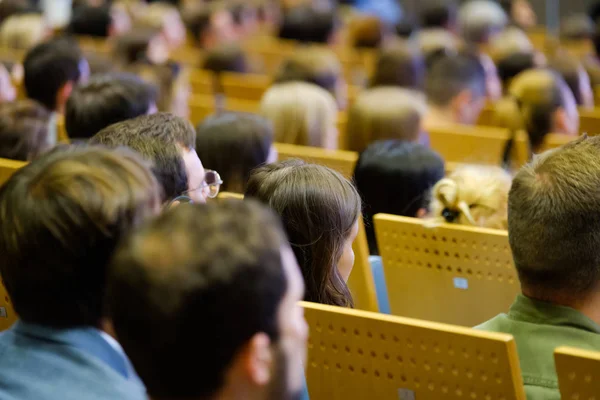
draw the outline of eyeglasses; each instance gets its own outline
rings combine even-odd
[[[205,198],[216,198],[220,190],[220,186],[224,183],[217,171],[211,170],[205,170],[205,177],[203,182],[200,187],[186,191],[184,195],[198,190],[202,190],[202,193]]]

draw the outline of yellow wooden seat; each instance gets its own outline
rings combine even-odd
[[[225,96],[230,99],[234,99],[247,100],[256,102],[260,102],[263,95],[272,83],[271,77],[265,75],[253,74],[227,73],[222,73],[220,76],[220,80]]]
[[[358,234],[353,244],[353,248],[355,255],[355,261],[354,266],[348,281],[348,286],[352,294],[354,302],[354,308],[363,310],[376,312],[379,310],[374,280],[369,260],[369,252],[364,224],[362,216],[359,219],[359,229]]]
[[[0,186],[4,184],[17,170],[25,166],[27,163],[25,162],[13,160],[8,159],[0,158]]]
[[[475,326],[509,309],[520,289],[519,282],[510,251],[507,232],[503,231],[447,224],[434,228],[427,227],[427,222],[420,219],[379,214],[374,217],[375,231],[383,263],[391,311],[395,315],[466,326]]]
[[[190,120],[195,127],[202,122],[205,118],[213,114],[217,111],[217,101],[215,97],[211,95],[195,95],[191,96],[188,103],[190,115]]]
[[[0,332],[5,330],[11,327],[16,321],[17,317],[3,282],[0,276]]]
[[[193,95],[211,95],[215,93],[215,77],[213,73],[209,71],[198,69],[190,69],[189,76],[189,80],[191,89]]]
[[[600,134],[600,108],[595,108],[593,109],[579,109],[580,119],[580,128],[579,130],[581,134],[587,133],[588,135],[593,136]]]
[[[66,130],[65,124],[65,120],[63,116],[59,115],[56,120],[57,126],[57,142],[59,143],[63,143],[67,144],[70,143],[70,139]]]
[[[567,347],[560,347],[555,350],[555,362],[561,396],[562,400],[588,400],[600,398],[600,352],[595,352]]]
[[[220,192],[218,195],[218,199],[227,199],[242,200],[244,199],[244,195],[242,194],[230,192]]]
[[[476,331],[460,327],[317,304],[302,302],[310,329],[310,337],[308,347],[307,384],[311,400],[419,400],[462,399],[525,400],[525,396],[515,342],[511,335]]]
[[[300,159],[308,162],[326,166],[339,172],[347,178],[351,179],[353,175],[355,166],[358,159],[358,153],[349,151],[335,150],[329,150],[313,147],[276,143],[275,147],[279,154],[279,160],[294,159]]]

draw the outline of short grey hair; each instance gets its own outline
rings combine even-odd
[[[492,35],[503,30],[508,22],[508,18],[505,12],[499,4],[493,1],[487,0],[476,0],[467,2],[460,8],[458,21],[461,33],[466,42],[471,43],[486,43]]]

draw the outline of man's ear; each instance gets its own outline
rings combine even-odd
[[[417,210],[416,217],[417,218],[421,219],[426,217],[427,213],[427,210],[425,208],[421,208]]]
[[[552,132],[559,133],[568,133],[571,129],[569,125],[569,119],[565,110],[561,106],[553,112],[552,119]]]
[[[274,357],[270,338],[264,333],[256,333],[249,341],[240,355],[243,366],[243,370],[247,376],[247,379],[256,386],[265,386],[271,381],[271,374],[273,369]]]

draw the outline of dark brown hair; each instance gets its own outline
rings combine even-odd
[[[404,42],[398,42],[390,46],[383,48],[379,54],[374,73],[371,82],[371,87],[382,86],[399,86],[419,90],[423,89],[425,77],[425,60],[419,49]]]
[[[263,166],[254,171],[250,178],[246,192],[246,197],[257,199],[268,205],[281,216],[291,245],[302,271],[306,286],[305,300],[324,304],[348,307],[353,307],[352,296],[346,284],[340,275],[337,265],[342,255],[344,244],[361,213],[361,199],[352,183],[335,171],[326,167],[295,160],[291,160]]]
[[[50,147],[48,139],[49,129],[49,113],[43,106],[32,100],[23,100],[10,103],[6,103],[0,104],[0,157],[23,161],[30,161],[34,159]]]

